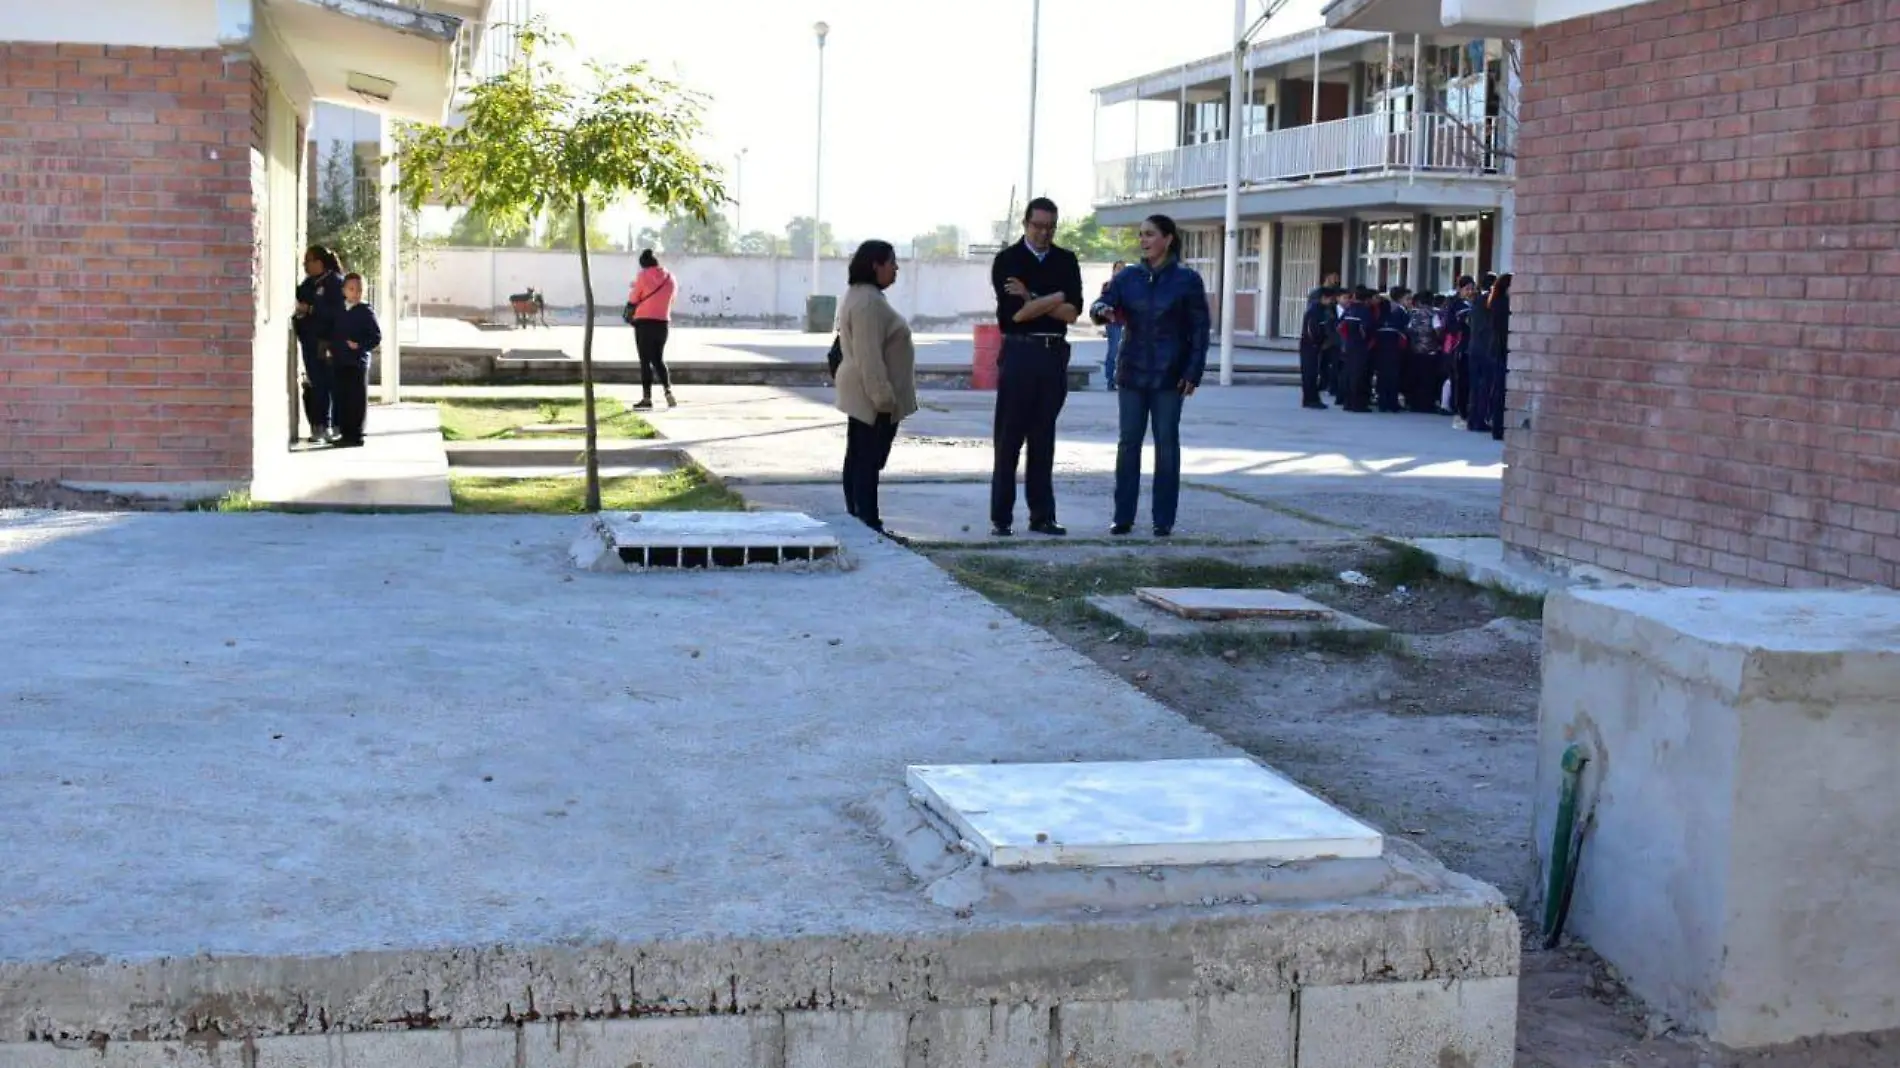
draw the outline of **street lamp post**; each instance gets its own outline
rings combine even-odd
[[[824,86],[824,50],[830,27],[821,20],[814,27],[818,51],[817,115],[814,190],[814,210],[811,228],[811,295],[815,297],[820,294],[820,264],[822,201]]]
[[[741,148],[736,155],[736,165],[735,186],[733,202],[734,206],[733,238],[735,242],[743,238],[743,201],[744,197],[743,182],[743,168],[745,156],[749,153],[749,148]]]
[[[1025,187],[1025,199],[1032,199],[1037,195],[1035,185],[1035,144],[1037,119],[1040,27],[1040,0],[1032,0],[1032,33],[1030,67],[1028,138],[1027,155],[1027,181]]]

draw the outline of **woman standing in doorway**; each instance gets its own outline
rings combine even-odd
[[[664,352],[669,333],[671,307],[678,288],[674,277],[660,265],[652,249],[640,252],[639,262],[642,269],[630,287],[627,316],[634,330],[636,349],[640,363],[643,399],[633,407],[639,410],[652,410],[652,389],[655,378],[660,382],[668,408],[676,407],[677,403],[670,386],[670,377],[664,361]]]
[[[885,530],[879,508],[879,482],[900,422],[918,410],[913,339],[907,323],[889,304],[883,293],[895,282],[899,270],[894,249],[887,241],[865,241],[854,254],[848,269],[848,290],[838,311],[838,338],[843,357],[836,373],[837,407],[849,417],[842,479],[848,512],[874,531],[901,542],[901,538]]]
[[[1138,503],[1144,438],[1152,424],[1156,457],[1151,514],[1156,537],[1170,537],[1176,520],[1181,462],[1179,426],[1184,400],[1198,389],[1204,372],[1210,337],[1210,313],[1204,281],[1198,273],[1180,263],[1176,225],[1170,217],[1156,214],[1143,221],[1137,233],[1143,261],[1117,275],[1090,312],[1097,323],[1118,312],[1125,328],[1116,372],[1120,414],[1112,535],[1124,536],[1132,531]]]
[[[323,442],[335,435],[333,380],[329,349],[337,318],[345,308],[344,283],[339,258],[324,246],[312,246],[306,252],[303,264],[306,276],[297,287],[293,323],[301,354],[305,380],[302,390],[302,401],[312,443]]]

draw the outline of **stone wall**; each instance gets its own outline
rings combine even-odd
[[[1889,0],[1661,0],[1537,30],[1527,38],[1518,186],[1517,272],[1503,538],[1514,549],[1683,585],[1894,585],[1900,557],[1900,323],[1889,310],[1900,279],[1900,4]]]
[[[200,482],[249,477],[252,442],[253,224],[249,169],[261,88],[250,61],[228,62],[218,50],[0,42],[0,300],[0,476],[131,483]]]

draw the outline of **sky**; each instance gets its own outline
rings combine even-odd
[[[880,237],[901,245],[946,223],[965,228],[968,241],[983,242],[1027,177],[1031,0],[671,0],[536,0],[538,7],[592,59],[645,63],[711,97],[702,155],[726,167],[740,227],[782,234],[791,217],[812,214],[819,56],[812,25],[826,21],[823,216],[842,241]],[[1035,192],[1056,199],[1067,218],[1087,214],[1093,183],[1093,137],[1099,137],[1104,159],[1133,154],[1133,106],[1103,109],[1098,127],[1090,89],[1232,48],[1233,0],[1042,0]],[[655,220],[624,207],[606,214],[605,227],[616,237]],[[1311,25],[1321,0],[1296,0],[1275,23]],[[1165,106],[1143,112],[1144,148],[1167,119]]]

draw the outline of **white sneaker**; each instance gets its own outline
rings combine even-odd
[[[1465,419],[1461,417],[1454,417],[1452,423],[1452,429],[1461,431],[1467,429],[1467,423]]]

